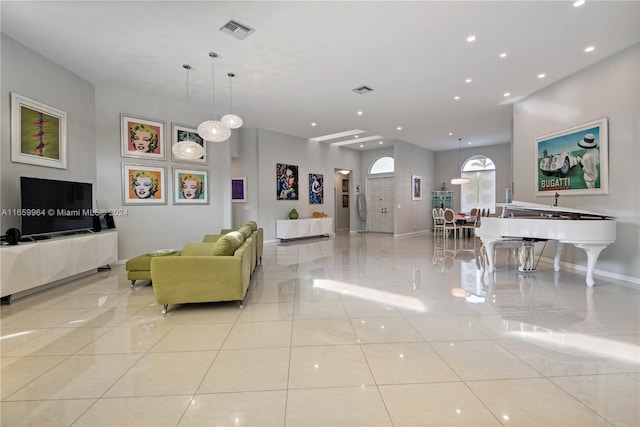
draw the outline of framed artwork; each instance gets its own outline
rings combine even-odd
[[[421,186],[422,176],[412,175],[411,181],[412,183],[412,200],[422,200],[422,190]]]
[[[159,205],[167,203],[166,174],[166,169],[163,167],[156,167],[145,165],[122,163],[123,205]]]
[[[298,200],[298,166],[276,163],[276,181],[277,193],[276,191],[277,200]]]
[[[165,123],[161,121],[157,121],[149,119],[133,117],[125,114],[121,114],[121,155],[124,157],[130,157],[162,160],[166,160],[165,143]]]
[[[536,138],[536,196],[554,196],[558,194],[577,195],[608,194],[608,126],[606,118],[597,120]]]
[[[21,163],[65,169],[67,168],[67,116],[65,112],[18,94],[11,92],[11,161]]]
[[[323,187],[323,174],[309,174],[309,204],[324,204]]]
[[[343,179],[342,182],[342,192],[344,193],[348,193],[349,189],[349,180],[347,179]]]
[[[200,135],[198,134],[196,129],[180,124],[172,123],[172,139],[171,147],[173,147],[178,141],[189,140],[196,142],[204,148],[205,154],[200,159],[188,160],[178,158],[173,154],[173,150],[171,150],[171,161],[188,163],[207,164],[207,147],[206,143]]]
[[[231,179],[231,196],[232,202],[246,202],[247,200],[246,177],[236,177]]]
[[[342,207],[347,208],[349,207],[349,196],[347,195],[342,195]]]
[[[208,171],[200,170],[173,168],[174,204],[209,204],[208,193]]]

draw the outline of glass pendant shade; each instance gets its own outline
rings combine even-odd
[[[222,124],[230,129],[236,129],[242,126],[243,122],[241,118],[238,116],[234,114],[226,114],[221,118],[221,122]]]
[[[204,147],[194,141],[190,140],[182,140],[177,143],[172,147],[172,151],[175,156],[180,159],[189,160],[195,160],[199,159],[203,157],[205,153]]]
[[[231,134],[231,130],[219,121],[213,120],[208,120],[198,125],[197,131],[200,136],[207,141],[216,142],[221,142],[225,141],[229,138]]]
[[[464,178],[460,177],[462,178],[455,178],[451,179],[451,184],[454,185],[459,185],[470,184],[471,182],[472,181],[468,178]]]

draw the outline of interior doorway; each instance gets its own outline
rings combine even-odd
[[[351,181],[351,171],[344,169],[334,169],[334,226],[336,232],[350,230],[350,214],[351,208],[355,199],[352,199],[352,194],[351,189],[353,184]]]
[[[381,177],[373,177],[367,178],[367,217],[368,231],[373,232],[394,233],[394,214],[395,192],[395,180],[393,176],[383,176]]]

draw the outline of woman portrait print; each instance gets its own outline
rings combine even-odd
[[[282,164],[276,164],[277,200],[298,200],[298,166]]]
[[[158,173],[150,171],[140,170],[132,170],[130,176],[130,198],[145,199],[155,199],[157,194],[160,190],[159,183],[160,181]]]
[[[138,153],[151,153],[160,154],[158,145],[159,139],[158,135],[160,131],[156,127],[141,123],[129,122],[129,150]]]
[[[195,174],[189,173],[185,173],[183,174],[179,174],[179,184],[180,188],[179,199],[204,199],[204,193],[203,195],[204,186],[202,177]]]
[[[323,204],[323,174],[309,174],[309,204]]]

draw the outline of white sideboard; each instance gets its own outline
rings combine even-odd
[[[0,274],[0,297],[4,298],[15,294],[99,268],[117,260],[118,240],[117,230],[111,230],[98,233],[56,237],[52,239],[0,247],[0,264],[2,268]]]
[[[303,218],[301,219],[280,219],[276,220],[276,238],[284,240],[318,236],[327,236],[333,233],[333,218]]]

